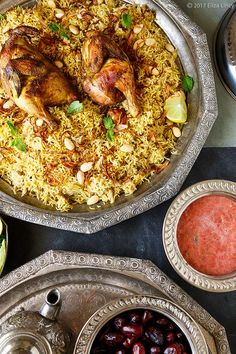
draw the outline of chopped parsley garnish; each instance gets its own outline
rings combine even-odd
[[[189,93],[190,92],[192,91],[194,84],[194,80],[191,76],[187,75],[183,77],[182,80],[182,85],[184,90]]]
[[[82,112],[84,107],[83,108],[83,103],[79,102],[81,101],[75,100],[77,101],[74,101],[68,106],[67,111],[69,114],[78,113]]]
[[[12,122],[8,121],[7,124],[9,128],[12,135],[13,136],[17,136],[19,134],[18,130],[14,125]]]
[[[11,146],[15,147],[19,150],[23,152],[25,152],[27,150],[27,146],[26,145],[22,140],[20,137],[16,137],[18,138],[15,138],[12,142]]]
[[[64,39],[70,40],[70,38],[65,28],[59,24],[55,23],[50,23],[48,26],[49,29],[56,33],[58,33],[59,36]]]
[[[6,18],[5,15],[0,14],[0,21],[4,20]]]
[[[110,142],[114,141],[115,136],[114,131],[115,124],[114,123],[111,117],[110,116],[106,116],[103,120],[104,127],[107,129],[106,136],[107,140],[112,141]]]
[[[132,25],[132,16],[130,14],[126,13],[122,15],[121,18],[121,22],[122,26],[126,29],[130,29]]]
[[[16,147],[19,150],[23,152],[25,152],[27,149],[27,147],[25,143],[24,143],[19,135],[19,131],[18,130],[14,125],[12,122],[8,121],[7,124],[10,130],[12,136],[15,137],[12,142],[11,145],[12,147]]]

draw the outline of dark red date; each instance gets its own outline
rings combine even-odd
[[[146,351],[144,346],[141,342],[137,342],[133,347],[132,350],[132,354],[146,354]]]
[[[152,342],[158,345],[163,345],[164,339],[163,333],[159,330],[153,326],[151,327],[150,327],[145,331],[145,335],[147,339],[148,339]]]
[[[185,335],[177,325],[171,320],[158,312],[147,309],[138,309],[136,310],[128,311],[121,314],[109,321],[98,334],[92,346],[91,354],[192,354],[190,346]]]
[[[121,343],[123,341],[124,337],[125,336],[120,333],[116,332],[109,332],[104,335],[104,341],[106,345],[110,346],[114,346]]]
[[[143,327],[141,325],[135,324],[129,324],[131,325],[123,326],[121,329],[122,333],[127,336],[130,337],[135,337],[137,341],[142,335],[143,331]]]
[[[152,346],[150,349],[150,354],[160,354],[161,352],[161,348],[158,346]]]

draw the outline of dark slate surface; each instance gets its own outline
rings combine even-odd
[[[226,328],[232,352],[232,354],[236,353],[236,292],[221,294],[209,293],[193,287],[180,278],[171,267],[165,255],[162,243],[162,226],[165,214],[169,206],[171,201],[168,201],[145,213],[120,224],[99,232],[93,235],[87,235],[53,229],[24,222],[8,217],[4,217],[9,226],[9,233],[10,237],[8,258],[5,270],[5,274],[28,261],[51,249],[74,251],[120,256],[134,257],[148,259],[152,261],[197,301]],[[183,189],[192,184],[202,180],[211,179],[227,179],[232,181],[236,181],[236,148],[204,148],[201,153],[185,183]]]

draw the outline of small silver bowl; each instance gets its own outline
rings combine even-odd
[[[0,236],[0,238],[2,234],[3,235],[5,236],[5,252],[4,257],[1,261],[0,268],[0,275],[2,274],[6,261],[7,257],[8,247],[8,227],[7,225],[1,217],[0,218],[0,223],[2,224],[3,228],[1,233]],[[1,250],[1,246],[0,248]]]
[[[216,195],[224,195],[232,198],[236,198],[236,183],[224,180],[206,180],[193,185],[181,192],[174,200],[170,206],[166,214],[163,226],[163,242],[166,255],[170,263],[176,272],[186,281],[192,285],[207,291],[218,292],[227,292],[236,290],[236,272],[222,276],[213,276],[201,273],[189,265],[189,264],[182,255],[180,251],[177,239],[177,228],[180,218],[184,211],[191,203],[204,196],[215,194]]]
[[[99,332],[107,322],[118,315],[127,311],[141,309],[148,309],[162,314],[175,322],[185,335],[190,345],[193,354],[209,354],[208,348],[204,337],[197,323],[182,309],[169,300],[163,298],[146,296],[136,296],[134,295],[110,302],[93,314],[83,327],[77,339],[73,354],[90,354],[92,346]]]

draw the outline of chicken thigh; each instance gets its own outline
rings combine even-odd
[[[21,26],[11,31],[9,40],[5,44],[0,54],[0,76],[3,87],[9,96],[15,103],[20,108],[29,114],[42,119],[53,129],[57,126],[56,122],[44,106],[64,105],[63,104],[69,103],[77,98],[77,94],[75,90],[60,70],[39,52],[36,47],[30,44],[27,37],[38,36],[39,32],[36,28],[25,26]]]
[[[136,95],[136,91],[134,75],[132,66],[126,54],[120,49],[118,45],[107,36],[99,32],[97,32],[92,34],[84,41],[82,49],[83,68],[84,74],[83,88],[92,100],[102,105],[113,105],[122,101],[126,98],[128,103],[128,107],[131,115],[135,117],[139,115],[141,111]]]

